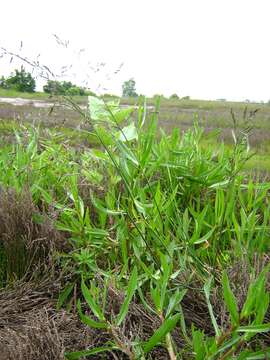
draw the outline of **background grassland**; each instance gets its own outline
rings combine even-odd
[[[219,147],[220,141],[225,143],[228,148],[233,145],[233,139],[231,131],[233,126],[231,111],[232,108],[237,120],[237,125],[240,129],[244,127],[243,114],[246,108],[250,111],[259,110],[252,122],[252,132],[249,138],[251,149],[255,152],[255,156],[246,164],[246,169],[250,170],[255,169],[256,171],[261,169],[262,173],[268,172],[270,167],[269,151],[270,149],[270,106],[266,104],[219,101],[205,101],[185,99],[176,100],[172,100],[161,98],[159,113],[159,127],[169,134],[175,127],[183,132],[193,126],[194,120],[204,129],[206,134],[217,130],[216,138],[212,136],[210,141],[206,139],[204,141],[209,147],[211,142],[213,146]],[[5,136],[8,137],[6,133],[19,123],[24,124],[30,124],[34,122],[36,125],[40,125],[44,128],[55,128],[63,131],[73,137],[75,143],[84,143],[84,138],[91,139],[88,135],[83,134],[79,129],[86,130],[88,126],[77,112],[56,105],[50,114],[50,108],[44,108],[36,107],[31,104],[19,106],[15,106],[11,104],[0,103],[0,117],[3,131],[5,127]],[[11,92],[6,90],[0,90],[0,97],[19,97],[34,100],[43,100],[53,104],[57,99],[49,98],[47,94],[43,93],[36,93],[32,94]],[[141,103],[140,99],[126,99],[121,99],[122,106],[135,105]],[[87,105],[87,98],[76,96],[72,98],[76,103],[83,107]],[[153,107],[155,103],[155,99],[147,99],[148,112],[149,117],[153,111]],[[114,98],[106,96],[106,102]],[[137,117],[136,110],[133,118]],[[93,136],[91,140],[95,143]]]

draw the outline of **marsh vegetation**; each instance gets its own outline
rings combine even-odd
[[[264,156],[262,144],[268,130],[268,106],[264,105],[256,118],[256,104],[245,110],[244,104],[237,104],[231,113],[229,104],[176,99],[148,104],[155,107],[150,110],[142,99],[137,108],[122,107],[119,102],[90,96],[89,103],[65,97],[65,105],[51,110],[1,104],[0,197],[0,353],[7,359],[78,359],[83,358],[114,359],[266,359],[270,354],[269,333],[269,276],[270,184],[265,176],[268,164],[259,176],[249,169],[254,167],[256,156]],[[129,99],[124,105],[132,105]]]

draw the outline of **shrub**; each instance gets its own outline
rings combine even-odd
[[[43,91],[50,94],[57,95],[84,96],[91,95],[95,95],[94,93],[82,87],[79,87],[75,85],[68,81],[69,82],[66,81],[48,80],[46,85],[43,86]]]
[[[45,93],[54,94],[60,94],[61,92],[61,83],[58,81],[48,80],[47,84],[43,86],[43,90]]]
[[[81,90],[80,88],[76,86],[72,86],[72,87],[66,90],[65,93],[67,95],[75,96],[76,95],[82,95]]]
[[[179,99],[179,96],[175,93],[171,95],[170,98],[170,99],[174,100],[172,99],[177,100]]]
[[[6,80],[2,76],[0,83],[3,88],[15,90],[21,92],[29,92],[31,93],[35,91],[35,89],[36,85],[35,80],[30,73],[25,71],[26,70],[22,67],[21,66],[21,70],[15,70],[15,74],[12,73]]]

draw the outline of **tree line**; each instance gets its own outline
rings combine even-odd
[[[12,90],[20,92],[34,93],[36,88],[36,81],[32,74],[26,71],[24,67],[21,67],[21,69],[17,69],[13,72],[7,77],[2,76],[0,79],[0,88],[8,90]],[[82,96],[93,95],[94,93],[87,89],[73,84],[72,82],[68,81],[47,80],[47,83],[43,87],[43,92],[53,95],[68,95],[72,96],[77,95]]]
[[[20,92],[34,93],[36,88],[36,82],[34,78],[31,73],[27,72],[23,66],[19,69],[16,69],[14,73],[13,71],[6,79],[3,75],[0,79],[0,88],[8,90],[12,90]],[[69,81],[47,80],[47,83],[43,87],[43,91],[48,94],[54,95],[77,96],[82,96],[95,95],[95,93],[83,87],[78,86]],[[139,96],[136,90],[136,81],[132,78],[123,83],[122,88],[122,97],[135,98]],[[180,99],[177,94],[172,94],[169,99]],[[181,99],[188,99],[188,97],[184,97],[186,98]],[[162,97],[164,96],[158,95]]]

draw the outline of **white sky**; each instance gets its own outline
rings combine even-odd
[[[10,50],[18,50],[21,39],[24,45],[21,54],[34,57],[41,52],[40,60],[57,72],[59,65],[73,63],[75,69],[70,72],[71,79],[78,83],[90,76],[90,86],[95,90],[99,82],[106,88],[108,92],[121,94],[122,81],[134,77],[138,94],[149,95],[161,93],[167,96],[175,92],[182,96],[188,95],[193,98],[210,99],[224,98],[234,100],[270,100],[270,0],[108,0],[47,0],[43,1],[23,0],[2,0],[0,8],[1,13],[0,24],[0,46],[4,46]],[[2,59],[0,63],[0,75],[7,74],[17,65]],[[67,50],[57,45],[52,34],[56,34],[62,39],[71,41]],[[97,62],[103,62],[107,64],[101,71],[95,74],[87,66],[89,60],[95,68]],[[106,79],[107,71],[111,74],[123,61],[124,65],[118,74],[111,76],[111,80]],[[78,57],[78,51],[81,47],[87,49]],[[78,75],[75,81],[73,71]]]

